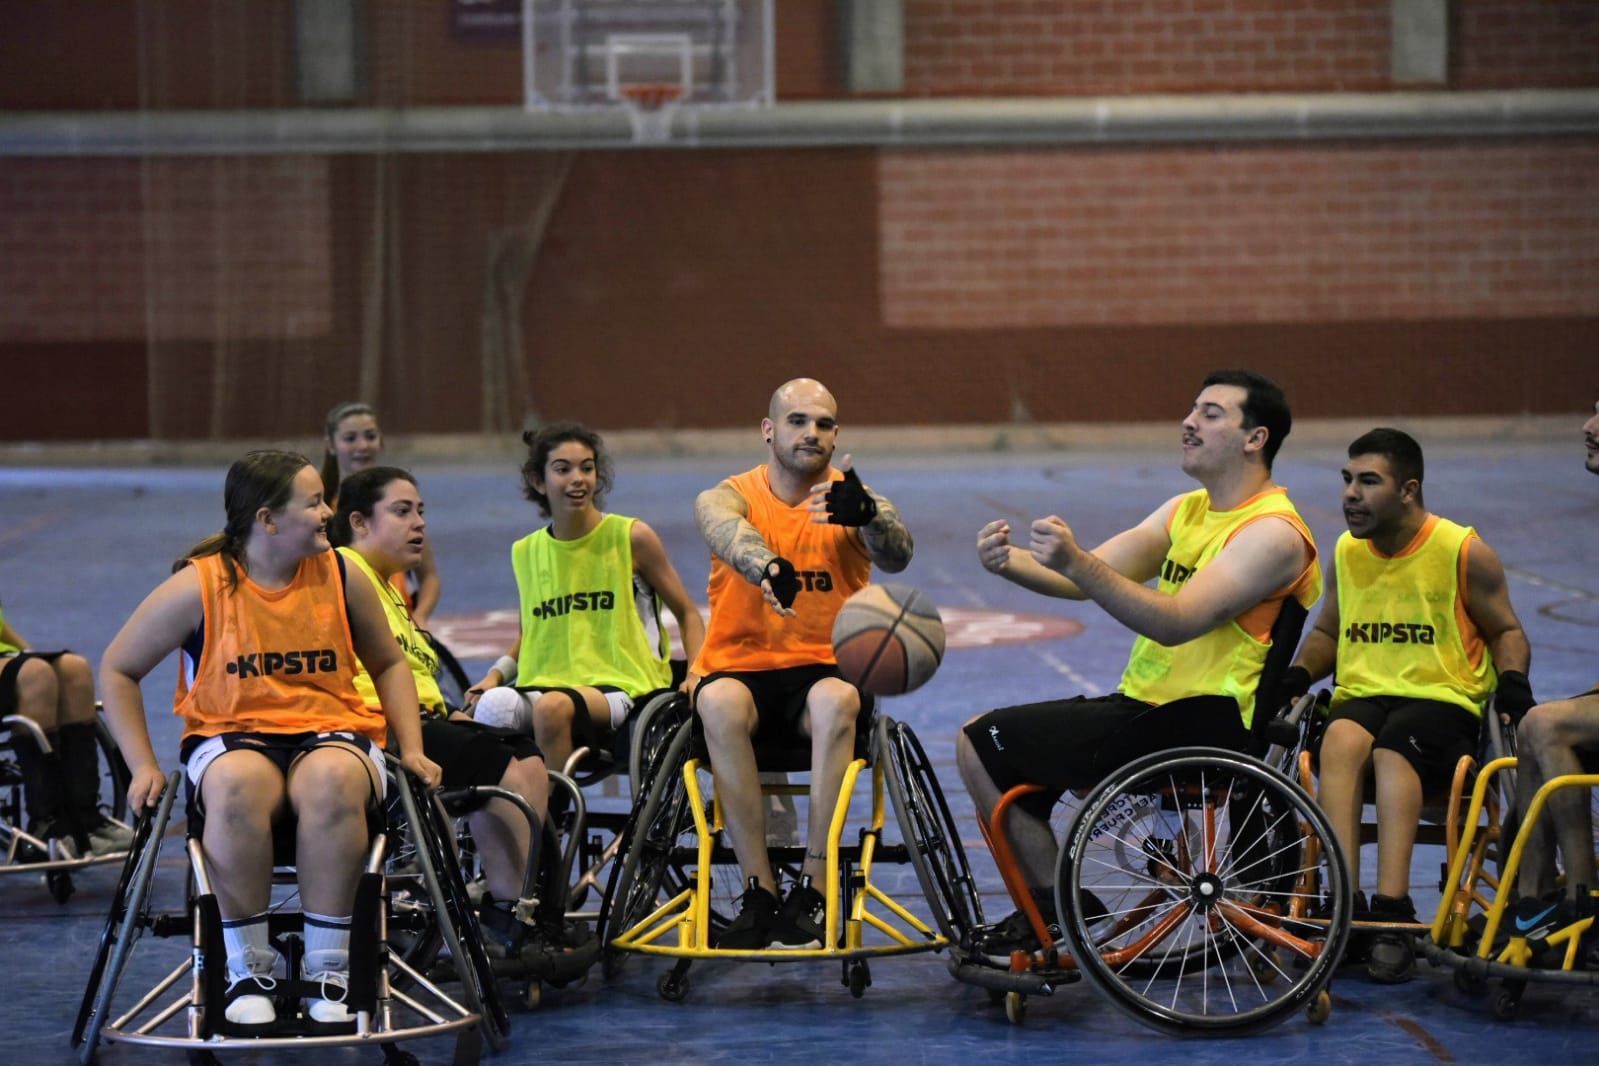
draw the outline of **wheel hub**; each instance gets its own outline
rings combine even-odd
[[[1213,873],[1205,872],[1197,875],[1193,878],[1190,888],[1190,901],[1201,910],[1208,910],[1222,900],[1225,887],[1223,881]]]

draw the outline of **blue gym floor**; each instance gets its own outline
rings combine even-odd
[[[696,965],[687,1002],[666,1004],[654,992],[661,961],[637,958],[611,983],[595,972],[585,984],[548,994],[541,1009],[516,1015],[512,1044],[496,1061],[952,1061],[960,1058],[1213,1063],[1314,1057],[1328,1062],[1587,1061],[1599,1032],[1599,995],[1533,986],[1516,1022],[1495,1022],[1484,999],[1456,992],[1448,973],[1426,967],[1408,986],[1375,987],[1350,970],[1335,981],[1333,1018],[1318,1028],[1298,1016],[1260,1037],[1186,1043],[1158,1035],[1113,1011],[1082,983],[1032,1002],[1025,1025],[1012,1027],[983,991],[953,982],[939,955],[878,960],[865,998],[851,999],[836,963]],[[916,537],[916,559],[903,576],[946,608],[1053,616],[1081,624],[1076,635],[953,649],[938,676],[919,693],[886,703],[887,714],[912,723],[937,763],[942,783],[961,819],[992,918],[1008,912],[952,764],[952,736],[966,716],[993,706],[1115,687],[1131,638],[1092,606],[1043,601],[980,570],[972,547],[977,526],[998,515],[1022,525],[1037,514],[1060,513],[1089,544],[1137,521],[1165,497],[1191,487],[1178,469],[1174,447],[1158,452],[856,457],[865,479],[896,501]],[[8,617],[39,647],[70,646],[96,660],[125,617],[192,541],[222,525],[220,468],[0,469],[0,593]],[[1599,514],[1599,480],[1584,472],[1575,415],[1570,436],[1557,442],[1428,442],[1427,504],[1442,514],[1476,526],[1506,563],[1514,603],[1532,640],[1534,691],[1545,699],[1585,690],[1599,677],[1599,589],[1593,534]],[[67,1039],[116,875],[114,866],[78,873],[76,894],[64,906],[52,902],[37,874],[0,877],[0,971],[7,975],[0,1015],[6,1061],[69,1062]],[[520,494],[515,464],[417,463],[444,589],[438,628],[467,634],[464,617],[515,605],[508,545],[539,521]],[[688,586],[702,598],[708,563],[690,513],[694,493],[758,459],[754,452],[734,459],[622,460],[609,509],[643,517],[660,533]],[[1343,450],[1290,441],[1277,466],[1326,553],[1342,526],[1338,498]],[[158,752],[174,757],[178,724],[168,713],[175,667],[163,665],[144,685]],[[1419,849],[1413,875],[1418,906],[1430,917],[1441,853]],[[178,1062],[181,1056],[114,1045],[101,1048],[101,1062]],[[145,940],[164,969],[181,957],[175,943]],[[448,1061],[447,1040],[413,1045],[425,1062]],[[380,1061],[374,1050],[318,1054],[318,1061]],[[238,1061],[289,1062],[289,1055],[262,1053]],[[175,886],[178,847],[163,852]],[[474,678],[487,662],[476,657],[465,664]],[[990,627],[996,635],[1027,629],[1011,624]]]

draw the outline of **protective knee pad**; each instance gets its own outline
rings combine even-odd
[[[523,694],[508,686],[501,686],[490,689],[479,698],[472,716],[478,722],[495,728],[505,728],[527,733],[532,732],[532,711],[530,702]]]

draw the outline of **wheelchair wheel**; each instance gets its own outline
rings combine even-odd
[[[918,738],[907,725],[883,716],[877,724],[876,758],[887,760],[887,784],[900,830],[919,881],[939,929],[951,943],[957,943],[970,930],[985,923],[981,903],[956,824],[930,762]]]
[[[688,700],[679,693],[674,691],[660,694],[650,700],[637,716],[629,746],[628,759],[628,772],[632,800],[637,803],[646,784],[654,779],[657,764],[670,745],[678,729],[688,719]]]
[[[128,786],[131,782],[131,773],[107,726],[98,713],[93,720],[96,741],[101,753],[104,779],[103,794],[107,795],[107,805],[111,816],[119,821],[126,822]]]
[[[419,781],[406,772],[396,774],[407,825],[415,845],[415,859],[432,905],[431,927],[418,935],[418,943],[447,949],[462,986],[467,1007],[482,1016],[481,1028],[493,1050],[501,1050],[508,1040],[510,1019],[499,993],[464,882],[459,859],[449,839],[450,821],[435,798],[425,793]]]
[[[83,1047],[82,1060],[87,1062],[92,1060],[100,1031],[108,1018],[111,1000],[134,943],[145,929],[149,915],[148,902],[157,867],[160,847],[179,787],[180,775],[175,772],[169,775],[166,786],[155,808],[146,810],[135,825],[135,838],[124,862],[107,919],[97,946],[89,977],[72,1032],[72,1045]]]
[[[1220,749],[1189,748],[1147,756],[1111,775],[1088,795],[1058,864],[1057,899],[1071,953],[1087,979],[1117,1008],[1149,1026],[1173,1035],[1252,1032],[1272,1026],[1310,1006],[1331,978],[1349,932],[1352,892],[1341,851],[1323,814],[1298,785],[1258,761]],[[1284,916],[1305,882],[1303,865],[1309,836],[1319,844],[1325,897],[1300,901],[1324,908],[1325,921],[1292,921]]]
[[[624,832],[623,857],[614,866],[599,921],[604,948],[603,969],[608,977],[620,971],[623,953],[610,947],[611,941],[646,918],[658,907],[663,887],[683,878],[673,876],[674,855],[685,835],[692,837],[694,826],[682,774],[692,736],[692,723],[684,721],[654,763],[647,790],[637,803]]]

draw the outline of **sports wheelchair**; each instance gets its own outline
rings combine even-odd
[[[677,959],[657,980],[657,992],[670,1002],[684,999],[689,989],[687,971],[695,960],[736,959],[771,963],[835,958],[842,963],[842,984],[857,998],[871,985],[869,958],[939,950],[949,945],[958,927],[981,919],[981,906],[953,817],[922,746],[908,726],[879,713],[861,715],[857,722],[855,756],[846,769],[825,846],[825,937],[820,948],[727,950],[717,948],[715,940],[732,919],[734,899],[742,892],[736,855],[723,837],[725,826],[696,717],[681,719],[666,746],[643,752],[639,780],[643,785],[624,828],[621,859],[613,865],[600,921],[605,975],[617,975],[628,953]],[[910,862],[933,915],[931,925],[896,900],[874,880],[880,864]],[[809,772],[810,747],[796,748],[791,740],[771,742],[757,738],[755,759],[762,774]],[[853,793],[862,775],[869,778],[870,811],[853,844],[844,843]],[[804,847],[780,845],[768,847],[779,876],[796,877],[804,859]],[[902,843],[891,843],[884,838],[888,800],[892,801]],[[763,795],[808,793],[805,784],[763,784]]]
[[[1459,841],[1451,852],[1438,910],[1420,946],[1432,965],[1452,968],[1457,989],[1468,994],[1484,991],[1490,978],[1501,981],[1492,999],[1492,1014],[1501,1021],[1516,1018],[1527,984],[1548,984],[1567,988],[1599,986],[1599,971],[1585,967],[1581,951],[1595,921],[1594,902],[1560,918],[1553,902],[1529,924],[1507,914],[1528,841],[1554,792],[1572,789],[1588,790],[1591,805],[1599,795],[1599,772],[1553,777],[1537,790],[1524,812],[1517,812],[1500,797],[1516,795],[1516,758],[1507,755],[1488,762],[1477,777]],[[1483,857],[1495,848],[1502,864],[1497,877]],[[1503,818],[1495,817],[1496,798],[1507,812]]]
[[[192,1061],[212,1063],[218,1050],[381,1045],[389,1063],[415,1063],[415,1057],[398,1047],[398,1041],[454,1033],[456,1063],[477,1062],[485,1039],[496,1050],[504,1046],[510,1028],[451,841],[450,822],[420,783],[391,761],[391,803],[371,841],[357,889],[352,919],[348,1004],[356,1020],[342,1025],[308,1023],[295,1016],[294,1003],[317,988],[294,980],[278,980],[279,1020],[266,1035],[241,1035],[222,1015],[227,980],[220,912],[210,888],[199,840],[189,839],[185,903],[181,910],[159,913],[152,904],[161,851],[182,777],[172,772],[157,805],[139,819],[71,1036],[83,1063],[92,1063],[100,1040],[187,1050]],[[183,959],[131,1004],[112,1006],[139,939],[147,933],[157,938],[182,937],[189,941]],[[298,972],[303,917],[281,907],[285,900],[273,905],[268,933],[293,974]],[[451,996],[440,988],[437,961],[447,955],[448,974],[460,983],[460,994]],[[410,861],[408,871],[393,868],[396,854]],[[158,1002],[182,982],[183,986],[168,1004]]]
[[[43,730],[31,719],[19,714],[0,717],[0,842],[5,850],[0,857],[0,875],[43,874],[47,889],[56,903],[65,903],[75,891],[73,874],[88,867],[125,861],[124,853],[64,855],[53,844],[25,830],[27,803],[24,780],[16,749],[19,738],[32,743],[38,751],[48,756],[52,748]],[[101,717],[97,713],[92,723],[101,766],[102,811],[118,823],[125,825],[128,769]]]
[[[1011,808],[1043,787],[1024,783],[1003,793],[982,829],[1008,891],[1027,918],[1042,949],[1013,952],[1007,963],[985,956],[967,926],[948,962],[959,980],[986,988],[1014,1024],[1024,1020],[1028,998],[1085,979],[1116,1008],[1143,1024],[1172,1035],[1234,1034],[1266,1029],[1304,1008],[1318,1022],[1331,1010],[1327,986],[1348,936],[1353,894],[1341,851],[1321,811],[1299,785],[1260,758],[1270,747],[1268,707],[1297,644],[1306,611],[1290,599],[1277,620],[1258,692],[1251,754],[1206,747],[1176,748],[1138,758],[1084,792],[1066,794],[1051,818],[1059,839],[1054,892],[1061,929],[1049,927],[1032,897],[1004,827]]]

